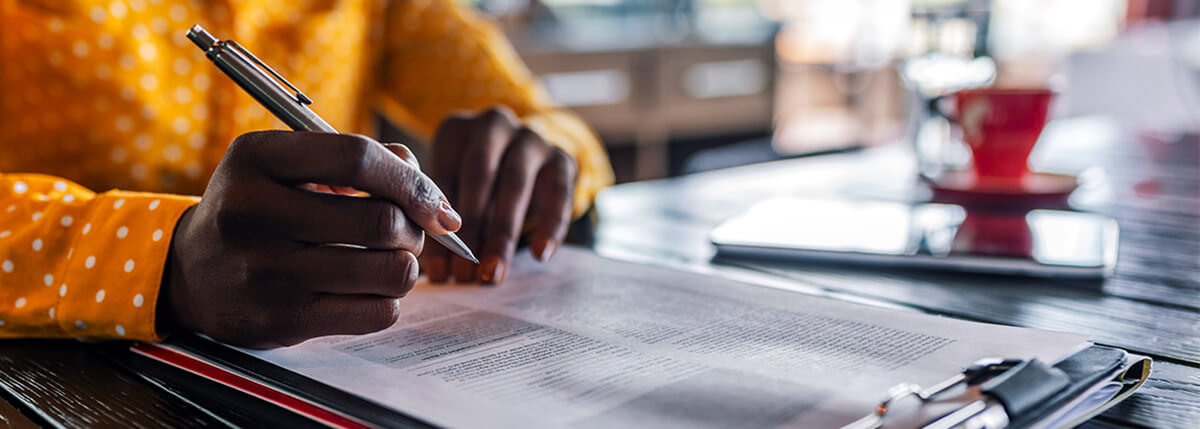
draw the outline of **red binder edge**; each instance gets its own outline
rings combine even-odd
[[[373,426],[338,411],[280,390],[167,345],[148,343],[137,343],[130,347],[134,353],[177,368],[271,403],[331,427],[353,429],[373,428]]]

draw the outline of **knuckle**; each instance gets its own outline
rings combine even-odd
[[[215,223],[218,230],[227,235],[237,234],[245,230],[247,226],[255,215],[254,210],[250,207],[249,202],[240,196],[241,192],[231,192],[226,193],[220,200],[215,216]]]
[[[404,215],[400,209],[393,205],[384,203],[380,208],[375,210],[376,227],[374,233],[375,237],[389,247],[399,246],[403,240]]]
[[[516,160],[505,163],[500,172],[500,176],[503,177],[502,182],[513,188],[522,189],[530,185],[531,179],[529,175],[530,170],[529,166],[522,162]]]
[[[570,155],[560,148],[556,146],[552,146],[549,157],[551,162],[561,166],[569,168],[573,170],[576,167],[573,159]]]
[[[413,289],[419,275],[419,265],[416,254],[420,252],[400,252],[398,260],[399,260],[398,268],[401,281],[397,291],[398,293],[397,297],[404,297]]]
[[[437,199],[437,189],[432,180],[422,174],[414,174],[413,178],[410,182],[410,191],[408,195],[409,201],[408,207],[413,210],[418,210],[423,212],[436,213],[435,202]]]
[[[510,128],[514,127],[517,122],[515,118],[515,114],[508,107],[501,105],[496,105],[484,110],[479,116],[484,122],[494,127],[499,126]]]
[[[542,137],[534,130],[526,126],[521,126],[514,131],[513,140],[515,140],[517,144],[529,147],[539,147],[546,146],[546,143]]]
[[[355,135],[350,138],[345,142],[339,145],[342,157],[341,162],[343,176],[349,179],[358,178],[369,168],[374,142],[368,138]]]

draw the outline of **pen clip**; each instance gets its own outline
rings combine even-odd
[[[312,100],[305,95],[297,88],[270,67],[247,50],[232,40],[228,40],[223,43],[231,47],[247,57],[258,66],[265,70],[279,82],[295,93],[295,101],[305,105],[312,105]]]

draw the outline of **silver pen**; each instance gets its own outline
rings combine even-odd
[[[197,24],[187,31],[187,37],[205,52],[207,58],[275,116],[294,130],[333,133],[339,132],[306,106],[313,102],[289,82],[255,56],[232,40],[220,41]],[[459,256],[478,264],[479,262],[468,247],[452,232],[445,234],[427,234],[432,238]]]

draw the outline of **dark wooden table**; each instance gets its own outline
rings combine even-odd
[[[911,156],[903,145],[740,167],[673,179],[624,185],[606,191],[598,201],[594,248],[603,255],[663,264],[714,265],[720,269],[751,270],[791,282],[813,293],[973,320],[1089,334],[1097,342],[1152,356],[1155,360],[1152,378],[1134,396],[1086,425],[1090,427],[1200,427],[1200,141],[1194,136],[1145,136],[1119,135],[1100,145],[1054,144],[1038,155],[1045,169],[1077,173],[1089,166],[1101,166],[1083,173],[1093,183],[1071,198],[1075,206],[1114,215],[1121,224],[1120,259],[1115,276],[1102,283],[894,270],[717,260],[706,236],[713,226],[764,198],[784,195],[831,196],[913,201],[929,197],[916,180]],[[304,426],[310,423],[204,384],[177,380],[147,369],[126,352],[128,343],[30,340],[0,340],[0,427],[61,426],[75,427]],[[1067,127],[1085,128],[1096,125],[1083,119]]]

